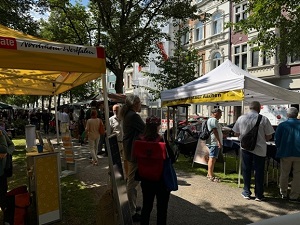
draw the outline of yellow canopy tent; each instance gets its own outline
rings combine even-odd
[[[31,95],[57,95],[66,91],[72,88],[83,84],[94,79],[101,77],[101,74],[105,74],[106,70],[105,57],[105,52],[103,47],[97,47],[74,45],[51,42],[27,35],[0,25],[0,94]]]
[[[8,28],[0,24],[0,94],[31,95],[52,95],[55,97],[59,94],[64,92],[70,89],[100,77],[105,78],[106,69],[105,56],[105,52],[103,47],[95,47],[65,44],[39,39]],[[55,99],[55,110],[57,113],[56,101]],[[105,83],[103,89],[106,90]],[[58,124],[57,117],[56,118],[56,124]],[[57,142],[60,140],[57,136]]]

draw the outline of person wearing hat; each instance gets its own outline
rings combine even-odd
[[[220,182],[219,178],[215,177],[214,173],[214,169],[215,163],[221,150],[223,146],[223,139],[222,128],[218,121],[221,117],[222,115],[222,111],[218,108],[213,108],[211,112],[211,116],[208,120],[207,122],[208,130],[211,131],[210,138],[208,139],[206,144],[208,144],[209,150],[208,171],[208,172],[207,176],[208,180],[215,182]]]

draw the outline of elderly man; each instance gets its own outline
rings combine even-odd
[[[140,98],[136,95],[127,95],[125,102],[121,109],[120,113],[120,117],[122,121],[123,135],[124,158],[124,162],[128,167],[126,172],[127,182],[127,189],[128,199],[132,217],[133,222],[139,222],[141,218],[140,214],[136,213],[141,209],[136,205],[137,195],[137,191],[136,187],[138,186],[139,182],[135,180],[135,176],[137,169],[137,164],[135,160],[132,156],[132,146],[135,139],[144,132],[145,127],[145,123],[142,119],[138,113],[141,112],[141,102]]]
[[[288,120],[279,124],[276,130],[275,137],[275,142],[277,149],[276,157],[280,159],[280,194],[283,199],[287,199],[288,195],[288,188],[289,176],[292,169],[293,177],[291,188],[289,196],[290,201],[299,201],[300,187],[300,126],[300,122],[297,118],[298,112],[297,108],[291,106],[287,111]]]
[[[109,118],[109,122],[110,126],[111,134],[116,134],[118,142],[118,145],[120,153],[121,156],[124,157],[123,154],[123,143],[122,145],[123,139],[123,133],[121,125],[121,121],[119,117],[120,105],[118,104],[114,104],[112,110],[114,115]]]
[[[251,185],[251,180],[252,168],[255,172],[255,201],[262,201],[263,197],[264,189],[263,187],[264,183],[264,173],[265,159],[267,151],[267,146],[266,141],[271,140],[274,130],[268,118],[264,116],[262,116],[259,127],[256,145],[253,151],[249,151],[244,149],[242,151],[242,173],[244,182],[244,186],[242,194],[243,198],[247,199],[247,200],[251,199],[251,194],[252,194],[250,189]],[[232,129],[239,138],[239,140],[253,128],[257,122],[261,107],[260,103],[258,101],[254,101],[250,103],[250,111],[246,114],[239,117]]]

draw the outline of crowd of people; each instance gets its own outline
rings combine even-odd
[[[133,152],[133,148],[135,140],[145,140],[149,142],[165,142],[164,138],[159,134],[161,122],[161,118],[151,116],[144,121],[139,114],[141,110],[141,101],[138,95],[127,95],[124,104],[116,104],[112,106],[108,124],[110,128],[105,130],[105,115],[103,103],[92,101],[90,109],[85,110],[81,108],[77,119],[78,139],[81,144],[88,142],[91,155],[91,163],[97,167],[98,163],[97,155],[102,154],[108,155],[105,140],[106,135],[116,134],[119,148],[124,168],[124,177],[126,181],[129,206],[133,222],[138,222],[142,225],[148,225],[155,197],[157,201],[157,225],[167,225],[167,214],[170,191],[165,184],[163,178],[156,181],[146,179],[138,175],[139,167]],[[267,151],[267,142],[275,135],[276,156],[280,161],[280,176],[279,189],[281,198],[299,202],[300,188],[300,121],[297,117],[299,112],[297,108],[293,107],[288,108],[287,113],[288,120],[279,124],[275,132],[268,118],[264,116],[258,121],[261,106],[259,102],[253,101],[249,105],[250,111],[238,118],[232,129],[240,140],[258,123],[257,140],[254,150],[241,149],[242,166],[242,173],[244,185],[241,195],[246,200],[254,199],[259,202],[264,200],[264,189],[265,163]],[[207,126],[211,137],[206,141],[209,151],[209,156],[207,174],[207,179],[213,182],[221,181],[214,173],[215,162],[222,150],[223,144],[222,128],[218,121],[222,116],[222,111],[218,108],[213,108]],[[13,150],[4,149],[0,148],[0,164],[1,200],[7,190],[7,178],[4,171],[4,166],[7,155],[11,154]],[[75,119],[66,108],[58,114],[60,132],[65,132],[71,128],[71,124]],[[46,135],[48,132],[51,116],[46,110],[41,113],[40,120],[37,112],[29,116],[31,123],[40,126],[39,121],[47,122],[43,127]],[[142,207],[137,205],[137,187],[141,184],[143,203]],[[6,132],[0,125],[0,141],[5,141],[8,147],[11,143],[10,138],[5,138]],[[254,173],[254,197],[252,197],[251,184],[251,177]],[[173,157],[172,150],[167,144],[167,154]],[[5,207],[5,203],[1,201],[1,208]],[[291,179],[291,189],[288,188]]]

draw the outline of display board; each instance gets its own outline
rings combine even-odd
[[[31,153],[27,153],[27,165],[29,185],[29,189],[30,193],[34,196],[35,201],[33,203],[35,207],[38,225],[46,224],[61,220],[62,216],[61,198],[60,179],[58,167],[59,155],[58,153],[40,153],[35,152]]]
[[[287,120],[287,110],[289,106],[290,105],[284,104],[286,105],[262,105],[261,108],[260,114],[267,117],[272,125],[277,125]]]
[[[201,164],[206,165],[208,164],[209,154],[209,150],[206,144],[206,141],[204,140],[198,139],[198,141],[196,149],[193,160],[193,164],[196,163],[197,163]]]
[[[118,208],[118,212],[121,225],[132,225],[132,221],[131,214],[128,201],[126,186],[126,182],[124,178],[124,173],[122,163],[122,161],[119,149],[117,138],[116,134],[109,136],[108,140],[109,142],[108,151],[110,168],[112,185],[113,191],[113,196],[116,204]]]

